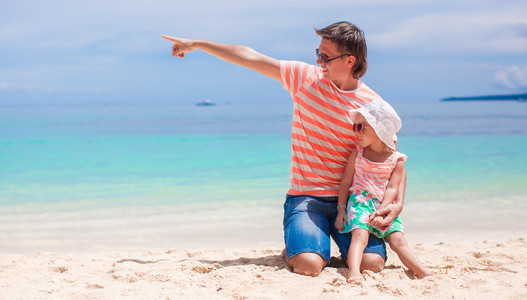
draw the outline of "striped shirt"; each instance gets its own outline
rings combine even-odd
[[[359,87],[355,90],[347,91],[339,89],[334,83],[323,78],[322,72],[320,67],[300,62],[288,61],[280,61],[280,69],[283,87],[288,90],[294,100],[294,110],[292,126],[292,157],[290,173],[290,188],[288,193],[292,195],[337,196],[341,179],[348,159],[357,139],[352,130],[351,119],[348,112],[381,97],[363,83],[359,81]]]
[[[395,150],[392,154],[385,162],[373,162],[363,157],[363,149],[365,148],[359,146],[357,156],[355,160],[353,183],[350,189],[352,191],[359,190],[358,194],[365,190],[371,194],[373,198],[377,198],[380,204],[381,203],[392,173],[398,161],[401,160],[406,161],[408,156]]]

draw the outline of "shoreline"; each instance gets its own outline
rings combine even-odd
[[[0,216],[0,253],[31,254],[40,251],[69,253],[121,251],[131,251],[140,252],[147,249],[246,248],[283,247],[282,214],[282,203],[271,201],[267,203],[248,202],[244,204],[233,202],[223,202],[150,207],[119,207],[82,211],[47,212],[43,213],[16,211],[9,213],[5,211]],[[527,233],[527,225],[524,221],[527,216],[527,203],[517,202],[501,210],[496,206],[486,206],[480,211],[470,203],[464,205],[442,203],[439,207],[425,203],[407,202],[401,216],[409,244],[433,244],[463,242],[480,242],[486,240],[500,241],[523,236]],[[514,206],[517,212],[511,211]]]
[[[147,249],[246,248],[283,247],[282,219],[283,215],[281,200],[264,202],[252,201],[241,203],[236,201],[147,207],[111,207],[88,210],[35,212],[34,210],[15,209],[10,211],[4,209],[0,216],[0,253],[31,254],[40,251],[69,253],[123,251],[141,252]],[[486,201],[487,205],[475,206],[473,202],[457,203],[440,202],[435,205],[423,202],[419,203],[408,201],[401,215],[409,244],[433,244],[463,242],[480,242],[486,240],[500,241],[523,236],[527,233],[527,204],[520,201],[520,196],[499,202]]]

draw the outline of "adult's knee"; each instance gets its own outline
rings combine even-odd
[[[384,259],[381,256],[377,254],[371,253],[364,253],[362,259],[360,268],[361,272],[365,270],[369,270],[374,272],[376,273],[380,272],[384,269],[385,263]]]
[[[319,275],[322,270],[326,265],[326,261],[319,255],[315,253],[301,253],[292,257],[288,260],[288,264],[294,272],[303,275],[311,276],[315,277]]]

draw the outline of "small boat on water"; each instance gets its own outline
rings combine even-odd
[[[206,100],[202,100],[195,104],[198,106],[213,106],[217,104],[213,103],[210,99],[204,99]]]

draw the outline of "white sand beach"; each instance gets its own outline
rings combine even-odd
[[[421,259],[437,275],[420,280],[416,279],[400,262],[391,249],[386,267],[381,273],[363,272],[364,281],[358,285],[346,283],[345,276],[347,269],[337,257],[333,257],[330,265],[316,278],[293,274],[280,257],[281,248],[239,249],[170,249],[131,253],[110,252],[93,254],[87,253],[66,254],[47,252],[38,252],[32,255],[0,254],[0,299],[118,299],[122,298],[145,299],[380,299],[525,299],[527,295],[527,242],[524,237],[499,242],[489,241],[460,243],[412,244],[413,248]]]
[[[363,282],[359,285],[347,284],[345,278],[347,269],[340,259],[337,248],[333,247],[331,264],[316,278],[298,275],[290,271],[280,256],[282,248],[281,208],[278,203],[271,203],[267,206],[211,204],[139,209],[110,208],[81,213],[70,212],[47,214],[30,213],[21,209],[5,215],[0,224],[0,299],[304,299],[503,299],[527,299],[527,231],[519,220],[525,215],[520,211],[502,224],[496,222],[479,227],[485,214],[446,217],[447,209],[434,208],[434,213],[409,202],[404,212],[408,241],[423,263],[438,275],[418,280],[403,266],[393,251],[389,250],[385,269],[379,273],[365,272]],[[240,214],[240,207],[257,213]]]

